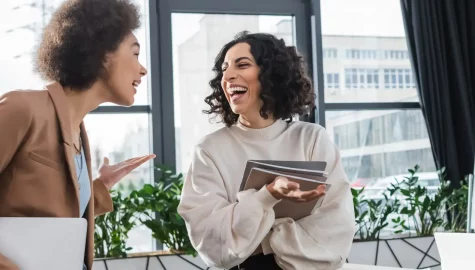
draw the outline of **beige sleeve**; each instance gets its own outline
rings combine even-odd
[[[187,174],[178,211],[185,221],[191,242],[207,265],[219,268],[230,268],[242,262],[253,253],[270,230],[275,220],[274,205],[279,202],[269,193],[265,187],[258,191],[254,190],[247,190],[238,194],[238,202],[229,202],[223,180],[217,167],[208,153],[202,148],[198,146],[193,157],[192,164]]]
[[[300,270],[311,269],[338,269],[343,265],[349,253],[355,231],[354,212],[350,184],[343,169],[339,152],[323,128],[317,137],[312,156],[312,160],[327,160],[328,183],[333,184],[325,197],[321,207],[315,209],[311,215],[296,221],[289,218],[277,219],[272,227],[272,231],[263,243],[264,254],[274,253],[277,262],[282,268],[287,270],[296,269]]]

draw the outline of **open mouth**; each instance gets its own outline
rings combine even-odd
[[[135,81],[131,84],[135,87],[138,87],[140,85],[140,81]]]
[[[231,98],[233,101],[236,100],[244,95],[248,90],[248,88],[240,86],[236,86],[238,87],[232,87],[228,89],[228,91],[230,94]]]

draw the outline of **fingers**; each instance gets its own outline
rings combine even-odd
[[[325,195],[326,190],[325,189],[325,185],[319,185],[316,189],[308,191],[302,191],[298,190],[291,192],[286,195],[286,197],[294,201],[299,202],[307,202],[315,200]]]
[[[325,185],[319,185],[316,190],[309,191],[304,194],[303,193],[301,198],[302,198],[307,201],[310,201],[318,199],[326,194],[326,189]]]
[[[325,185],[319,185],[316,189],[308,191],[301,191],[299,183],[291,181],[284,177],[278,176],[274,181],[274,190],[281,194],[283,198],[291,200],[297,202],[307,202],[312,201],[318,199],[324,195],[325,195],[326,189]]]
[[[124,171],[127,173],[128,173],[135,169],[147,161],[153,158],[155,158],[155,156],[153,153],[152,155],[148,155],[131,159],[129,161],[123,162],[125,163],[124,165],[120,170]]]
[[[149,154],[151,155],[147,155],[139,157],[132,158],[128,159],[125,161],[124,162],[132,163],[144,158],[148,157],[153,158],[157,157],[156,156],[155,154]]]
[[[109,165],[109,161],[108,157],[104,157],[103,162],[105,165]]]
[[[295,191],[299,189],[300,185],[298,183],[291,181],[287,181],[287,187],[285,187],[289,190]]]
[[[296,190],[299,188],[299,184],[288,180],[287,178],[278,176],[275,180],[276,181],[275,186],[278,189],[282,189],[290,191],[295,190]]]

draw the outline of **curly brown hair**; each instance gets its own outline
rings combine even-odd
[[[64,87],[70,87],[75,90],[87,89],[102,76],[106,75],[104,67],[106,54],[115,51],[130,32],[140,27],[140,15],[139,8],[128,0],[67,0],[54,13],[49,23],[45,28],[37,53],[35,67],[36,71],[46,80],[59,82]]]
[[[212,89],[212,93],[205,98],[205,102],[210,106],[210,110],[202,110],[206,114],[215,114],[220,116],[228,128],[237,122],[239,115],[233,112],[227,100],[221,85],[221,80],[223,75],[222,66],[226,53],[230,48],[239,43],[246,43],[250,45],[250,51],[260,69],[259,80],[261,84],[260,98],[262,99],[263,104],[260,110],[260,115],[266,120],[270,113],[275,119],[292,120],[292,116],[297,114],[301,115],[306,113],[315,106],[315,97],[313,86],[305,62],[294,46],[286,46],[284,40],[276,38],[274,35],[263,33],[256,33],[252,34],[246,31],[242,31],[235,38],[224,46],[216,57],[213,69],[216,75],[209,83]]]

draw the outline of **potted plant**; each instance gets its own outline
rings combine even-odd
[[[355,239],[347,261],[350,263],[423,269],[431,266],[431,270],[440,269],[440,260],[433,236],[434,231],[443,230],[457,232],[465,232],[467,219],[468,190],[466,181],[462,181],[460,189],[452,190],[442,170],[440,174],[441,184],[433,194],[421,185],[417,175],[420,166],[415,166],[403,180],[387,187],[381,199],[376,199],[366,196],[365,189],[352,189],[356,228]],[[127,195],[116,190],[111,193],[115,211],[96,218],[95,246],[96,258],[93,270],[150,269],[208,269],[196,253],[188,237],[185,223],[177,211],[183,185],[183,175],[175,173],[165,166],[158,166],[156,183],[144,185],[141,189],[132,191]],[[126,245],[129,232],[137,226],[145,226],[151,230],[153,238],[164,245],[169,250],[143,253],[126,253],[132,249]],[[382,233],[388,231],[392,231],[391,237]]]
[[[132,191],[126,196],[119,192],[112,192],[112,197],[114,204],[114,212],[105,215],[97,218],[96,229],[96,258],[93,268],[95,270],[150,269],[208,269],[199,257],[191,244],[187,234],[186,226],[183,220],[179,215],[177,211],[183,186],[183,174],[176,174],[165,166],[157,166],[157,180],[152,184],[146,184],[140,189]],[[126,253],[132,248],[125,246],[129,230],[141,225],[145,226],[151,230],[153,238],[162,243],[167,250],[142,253]]]
[[[139,221],[152,231],[152,236],[161,243],[165,245],[172,253],[185,254],[196,256],[197,254],[188,237],[186,226],[184,221],[178,213],[178,206],[180,202],[180,197],[184,181],[182,174],[175,174],[168,168],[162,166],[157,168],[160,176],[158,181],[153,185],[147,184],[141,190],[132,192],[130,196],[133,198],[142,198],[149,211],[144,212],[144,217]],[[156,219],[154,215],[158,215]]]
[[[136,206],[129,197],[123,195],[122,191],[111,191],[111,195],[113,204],[114,211],[97,217],[95,223],[94,243],[95,247],[95,257],[99,258],[118,257],[125,257],[127,253],[131,248],[126,245],[126,240],[128,239],[128,235],[131,230],[137,226],[138,219],[135,210]]]
[[[433,235],[437,230],[463,231],[466,223],[467,195],[467,185],[462,181],[462,189],[452,190],[442,170],[439,174],[442,181],[435,193],[431,194],[426,187],[420,185],[417,174],[420,166],[415,166],[403,180],[389,186],[384,195],[384,200],[376,201],[364,198],[364,190],[352,190],[354,198],[357,232],[360,232],[359,239],[355,239],[348,259],[349,263],[370,264],[383,266],[402,267],[420,269],[428,268],[435,269],[440,269],[440,259]],[[393,237],[384,239],[380,237],[381,230],[389,227],[393,229]],[[366,224],[376,224],[370,227]],[[389,218],[391,212],[394,217]],[[359,209],[368,209],[363,212]],[[360,234],[366,230],[366,234]]]

